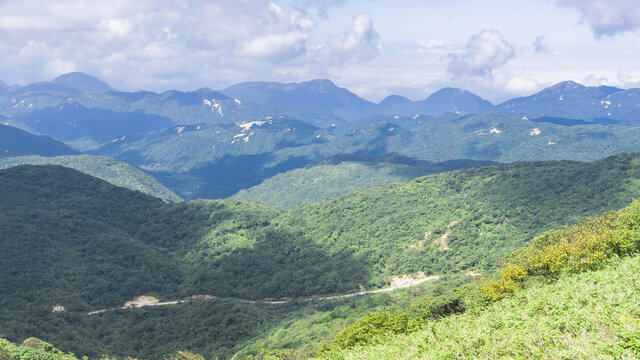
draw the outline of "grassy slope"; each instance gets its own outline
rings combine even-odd
[[[4,158],[0,158],[0,169],[4,169],[20,165],[59,165],[71,168],[87,174],[107,181],[117,186],[125,187],[132,190],[140,191],[146,194],[160,198],[167,202],[183,201],[177,195],[150,176],[130,165],[110,158],[92,156],[88,155],[45,157],[34,155],[28,155],[26,156],[20,156]]]
[[[244,190],[233,196],[235,198],[257,200],[277,207],[290,209],[303,204],[315,202],[345,194],[357,190],[394,183],[408,181],[415,178],[435,173],[495,164],[487,161],[455,160],[439,163],[417,160],[398,155],[387,154],[387,155],[367,157],[361,156],[346,156],[336,157],[277,175],[254,187]]]
[[[566,277],[551,285],[534,287],[487,307],[448,317],[440,321],[430,323],[422,330],[410,335],[385,338],[380,344],[351,349],[328,357],[332,359],[399,359],[514,358],[547,359],[569,358],[573,359],[606,358],[635,359],[639,354],[623,347],[619,339],[628,333],[640,334],[639,312],[637,306],[640,299],[640,255],[613,264],[603,270]]]

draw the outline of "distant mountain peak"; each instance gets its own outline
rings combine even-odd
[[[585,86],[576,82],[572,81],[564,81],[553,85],[543,90],[556,91],[569,91],[578,89],[585,88]]]
[[[398,105],[402,105],[411,104],[412,102],[411,100],[405,97],[398,95],[392,94],[383,99],[379,104],[380,105],[392,105],[390,104]]]
[[[80,72],[73,72],[61,75],[50,82],[57,85],[61,85],[69,87],[85,92],[92,92],[99,93],[116,90],[105,82],[93,76]]]

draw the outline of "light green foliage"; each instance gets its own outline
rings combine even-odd
[[[36,338],[29,338],[24,341],[22,345],[15,345],[4,339],[0,339],[0,359],[5,360],[78,360],[73,353],[65,353],[54,347],[53,345]]]
[[[204,357],[201,355],[182,350],[178,350],[173,354],[164,358],[164,360],[204,360]]]
[[[378,312],[380,313],[372,313],[368,314],[362,319],[340,331],[334,338],[335,345],[339,348],[345,349],[359,345],[363,345],[371,343],[375,341],[379,341],[379,337],[384,335],[408,333],[415,331],[418,327],[418,323],[414,321],[409,321],[407,315],[402,313]]]
[[[640,257],[635,256],[613,264],[601,270],[563,277],[555,284],[543,286],[534,286],[486,307],[479,307],[460,315],[447,317],[435,322],[430,322],[421,330],[412,334],[392,337],[379,344],[332,352],[321,358],[328,359],[463,359],[469,358],[488,359],[508,358],[521,359],[581,359],[602,358],[637,359],[637,334],[640,328],[639,314],[637,305],[640,300],[640,279],[637,275],[640,270]]]
[[[535,239],[531,245],[515,253],[507,265],[501,269],[497,277],[483,285],[481,289],[486,297],[494,300],[516,291],[521,288],[527,278],[536,276],[557,277],[567,273],[574,273],[595,269],[605,264],[609,258],[625,256],[640,250],[640,235],[639,231],[640,215],[640,200],[636,200],[626,208],[617,212],[608,213],[604,215],[565,229],[546,233]]]

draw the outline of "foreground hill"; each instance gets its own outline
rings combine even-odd
[[[546,233],[533,240],[532,244],[510,255],[498,273],[479,282],[476,286],[457,292],[465,306],[457,307],[465,313],[457,316],[454,312],[423,321],[413,328],[382,322],[374,323],[375,319],[390,318],[388,314],[369,315],[336,335],[333,344],[326,347],[322,357],[327,359],[434,358],[603,358],[629,359],[637,358],[639,353],[640,324],[637,320],[637,302],[640,297],[640,282],[635,274],[640,270],[640,240],[637,233],[640,228],[640,201],[636,200],[629,206],[617,212],[610,212],[571,227]]]
[[[0,262],[0,318],[4,334],[13,342],[33,335],[63,345],[63,350],[100,356],[106,352],[117,355],[159,356],[184,343],[189,350],[227,357],[244,348],[285,348],[291,346],[282,335],[296,331],[296,344],[322,340],[350,322],[350,300],[331,306],[320,303],[309,308],[301,297],[312,295],[355,292],[362,286],[369,289],[387,286],[392,277],[422,272],[452,276],[470,271],[482,272],[496,268],[501,256],[526,244],[540,232],[576,223],[606,210],[621,208],[640,195],[640,155],[621,155],[593,163],[563,162],[517,163],[431,175],[410,182],[361,191],[286,211],[247,201],[198,201],[168,204],[143,194],[118,187],[70,169],[52,166],[20,166],[0,171],[0,247]],[[223,298],[201,304],[177,305],[172,309],[105,312],[89,319],[85,312],[121,306],[138,295],[151,295],[162,301],[180,300],[199,293]],[[246,300],[293,297],[290,307],[266,310],[271,305],[263,303],[251,304]],[[359,303],[363,310],[389,303],[389,297],[380,296]],[[196,337],[190,324],[196,322],[199,329],[211,329]],[[54,305],[64,306],[66,314],[51,313]]]
[[[376,296],[361,301],[349,300],[340,304],[331,303],[300,308],[301,303],[286,303],[272,306],[222,300],[196,303],[171,309],[123,310],[93,317],[75,314],[40,314],[54,325],[50,334],[77,349],[69,340],[91,333],[103,336],[91,336],[87,339],[93,348],[83,353],[104,354],[99,348],[135,356],[142,350],[157,357],[174,352],[176,348],[188,348],[198,353],[230,357],[234,351],[241,350],[234,358],[301,359],[317,353],[318,348],[304,349],[304,338],[317,340],[319,326],[327,328],[331,338],[317,355],[320,359],[441,358],[560,358],[637,358],[640,327],[636,320],[640,286],[636,273],[640,270],[638,230],[640,226],[640,202],[636,201],[622,211],[609,213],[562,230],[549,232],[538,237],[528,246],[509,256],[509,260],[496,275],[484,277],[473,286],[459,281],[451,287],[438,287],[405,293],[398,297]],[[0,339],[0,353],[7,359],[64,358],[62,352],[39,340],[29,338],[20,347]],[[234,348],[228,337],[242,337],[241,333],[254,339],[243,338],[243,346]],[[348,317],[372,309],[355,322]],[[282,314],[292,311],[296,315],[292,318]],[[253,326],[244,330],[240,326],[244,323]],[[268,338],[254,330],[272,334]],[[42,327],[28,330],[42,333]],[[158,347],[149,347],[149,342],[158,343]],[[166,342],[178,340],[173,347]]]
[[[345,155],[337,156],[315,162],[303,168],[291,170],[268,179],[259,185],[239,192],[233,198],[256,200],[281,208],[291,208],[304,204],[318,201],[348,193],[357,190],[399,182],[403,182],[431,174],[481,166],[496,165],[497,163],[486,161],[454,160],[438,163],[417,160],[396,154],[372,156]]]
[[[28,155],[24,156],[19,156],[0,158],[0,169],[5,169],[21,165],[58,165],[74,169],[89,175],[99,178],[117,186],[123,187],[141,192],[161,199],[167,202],[171,202],[182,201],[182,199],[161,184],[155,179],[136,168],[128,164],[109,158],[86,155],[74,155],[66,156],[46,157],[34,155]]]

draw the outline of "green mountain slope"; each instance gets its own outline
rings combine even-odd
[[[15,342],[31,335],[64,345],[62,350],[99,355],[107,350],[115,355],[159,356],[184,343],[188,349],[228,357],[246,347],[258,352],[263,343],[271,349],[291,347],[284,336],[290,330],[296,344],[325,341],[339,328],[356,320],[347,311],[352,304],[363,312],[377,307],[386,297],[372,297],[359,304],[351,301],[308,306],[299,298],[280,310],[265,310],[268,304],[251,304],[244,300],[353,292],[361,286],[372,288],[388,285],[391,277],[419,271],[434,274],[454,274],[495,269],[502,255],[523,246],[543,231],[572,224],[609,209],[621,208],[640,193],[640,155],[621,155],[593,163],[561,162],[517,163],[431,175],[406,183],[365,190],[286,211],[247,201],[197,201],[171,204],[125,189],[67,168],[51,166],[21,166],[0,171],[0,260],[0,315],[3,335]],[[152,295],[162,301],[182,299],[195,294],[208,294],[226,298],[221,300],[128,312],[114,311],[89,318],[85,312],[119,306],[139,295]],[[215,329],[195,337],[186,324],[196,321],[198,329]],[[53,305],[65,306],[67,313],[51,313]]]
[[[549,160],[569,160],[590,161],[625,152],[640,151],[640,128],[617,125],[587,125],[565,126],[556,124],[532,122],[512,115],[490,113],[464,116],[451,114],[435,119],[425,119],[421,126],[409,131],[393,122],[409,123],[411,119],[388,117],[386,121],[369,124],[343,135],[317,128],[303,121],[282,117],[274,117],[258,121],[218,124],[181,125],[174,128],[127,137],[95,150],[92,154],[113,157],[147,170],[169,188],[185,199],[229,197],[242,189],[248,189],[277,174],[303,167],[322,158],[343,154],[376,155],[394,152],[418,159],[438,162],[457,159],[486,160],[503,162]]]
[[[85,155],[73,155],[67,156],[45,157],[34,155],[27,155],[25,156],[19,156],[0,158],[0,169],[4,169],[21,165],[59,165],[77,170],[84,173],[101,179],[116,185],[157,197],[167,202],[172,202],[181,201],[183,200],[152,177],[130,165],[110,158]]]
[[[640,136],[640,128],[615,125],[587,125],[565,126],[555,124],[533,122],[521,117],[495,113],[463,116],[450,114],[428,122],[411,133],[402,133],[387,140],[387,151],[395,151],[408,156],[434,161],[454,159],[492,160],[501,162],[551,160],[567,160],[590,161],[625,152],[634,152],[639,150],[637,140]]]
[[[424,329],[411,335],[373,337],[353,332],[356,327],[347,328],[336,336],[334,344],[326,348],[325,358],[339,359],[395,358],[400,355],[409,358],[572,358],[637,358],[639,351],[640,323],[637,319],[637,302],[640,297],[640,282],[635,275],[640,268],[640,235],[640,201],[636,200],[629,206],[617,212],[611,212],[565,229],[546,233],[538,237],[528,246],[509,256],[506,263],[497,274],[481,282],[464,296],[469,307],[463,315],[452,315],[417,325]],[[378,327],[378,334],[389,335],[400,332],[388,326]],[[373,347],[357,347],[376,343]],[[358,323],[368,322],[370,318],[365,318]],[[488,303],[480,298],[494,300]]]
[[[635,359],[638,355],[637,339],[640,335],[640,325],[637,320],[637,304],[640,299],[640,282],[637,274],[640,270],[640,257],[636,256],[602,270],[561,279],[557,284],[529,289],[510,298],[477,311],[469,311],[463,315],[451,316],[440,321],[428,323],[424,329],[407,336],[390,336],[380,339],[382,344],[360,347],[328,355],[325,359],[422,359],[445,358],[527,358],[546,359],[569,358],[573,359],[600,358]]]
[[[497,164],[488,161],[454,160],[438,163],[417,160],[395,154],[372,156],[342,155],[315,162],[303,168],[296,169],[277,175],[266,180],[261,184],[245,190],[241,190],[234,198],[256,200],[281,208],[291,208],[304,204],[322,200],[362,189],[399,182],[404,182],[419,177],[435,173]]]

